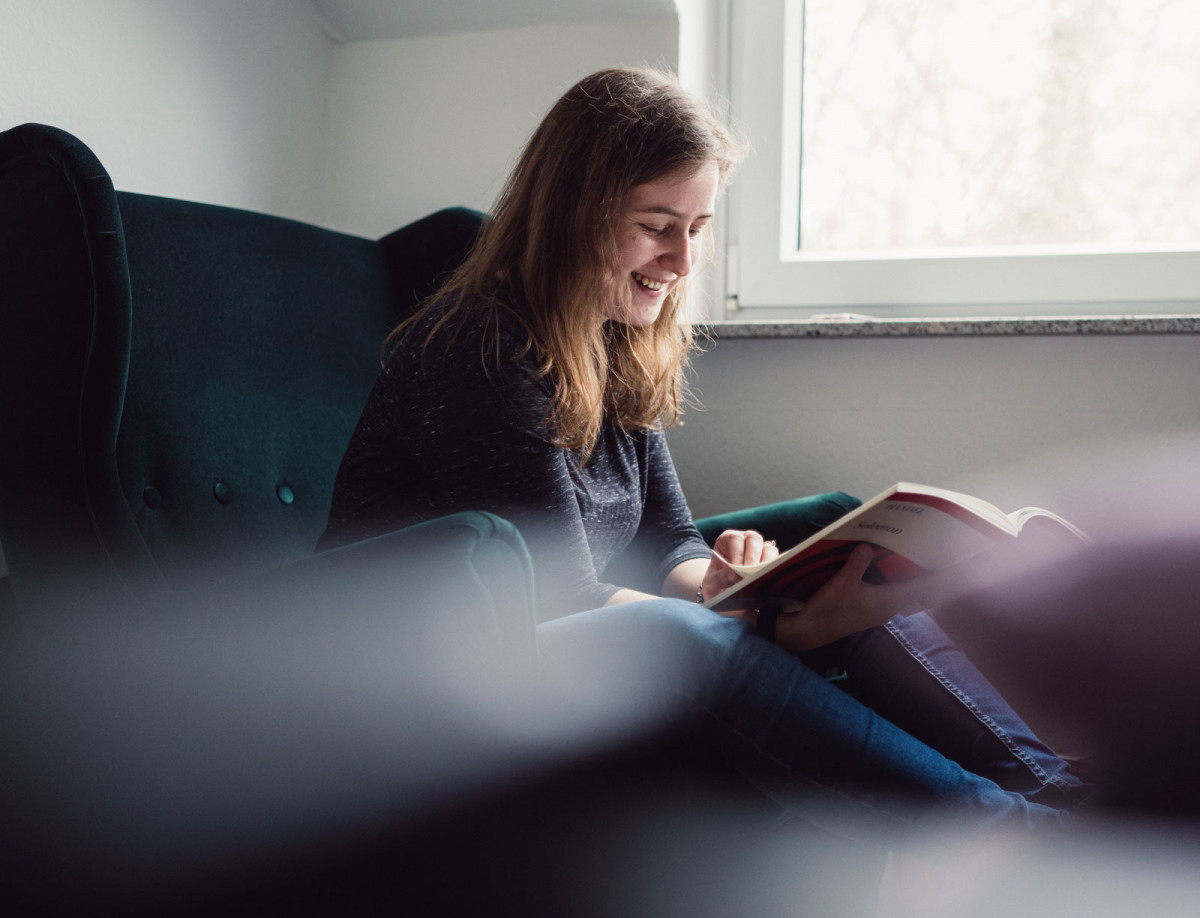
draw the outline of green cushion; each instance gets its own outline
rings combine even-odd
[[[532,562],[516,527],[493,514],[473,511],[446,516],[262,571],[211,590],[164,591],[162,612],[205,620],[215,614],[257,621],[265,633],[305,621],[361,622],[374,629],[386,622],[378,636],[396,640],[394,664],[415,671],[430,666],[434,675],[449,659],[486,661],[497,649],[509,663],[533,664],[535,653]],[[454,656],[438,655],[438,647]]]

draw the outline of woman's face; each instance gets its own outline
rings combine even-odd
[[[718,169],[715,164],[693,172],[677,173],[634,187],[627,196],[617,227],[619,282],[628,286],[630,297],[619,296],[609,306],[603,318],[641,327],[649,326],[657,319],[667,295],[680,280],[691,272],[701,254],[704,227],[712,220],[719,183]]]

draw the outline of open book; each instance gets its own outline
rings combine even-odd
[[[968,560],[994,546],[1015,539],[1027,523],[1045,523],[1087,542],[1087,537],[1071,523],[1044,509],[1029,507],[1006,514],[988,502],[962,493],[924,485],[897,483],[770,562],[756,565],[729,565],[744,579],[705,602],[706,607],[717,609],[770,608],[782,612],[796,609],[842,567],[857,544],[868,543],[874,547],[874,560],[863,580],[874,583],[902,580]]]

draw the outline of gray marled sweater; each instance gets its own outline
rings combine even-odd
[[[615,423],[605,423],[597,448],[582,467],[577,452],[556,446],[551,424],[552,382],[538,376],[533,354],[521,354],[528,336],[519,322],[501,309],[498,334],[493,334],[493,310],[482,304],[471,304],[455,334],[439,336],[423,351],[427,333],[443,312],[436,306],[410,327],[391,353],[364,410],[339,469],[329,522],[317,548],[324,549],[369,537],[452,512],[475,509],[491,511],[515,524],[527,542],[533,561],[539,616],[544,619],[602,605],[620,586],[658,592],[665,574],[682,561],[710,556],[693,524],[662,432],[625,432]]]

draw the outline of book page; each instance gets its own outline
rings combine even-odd
[[[1090,537],[1076,526],[1057,514],[1037,507],[1026,507],[1009,514],[1019,531],[1030,520],[1043,521],[1048,524],[1060,527],[1084,543],[1091,543]]]

